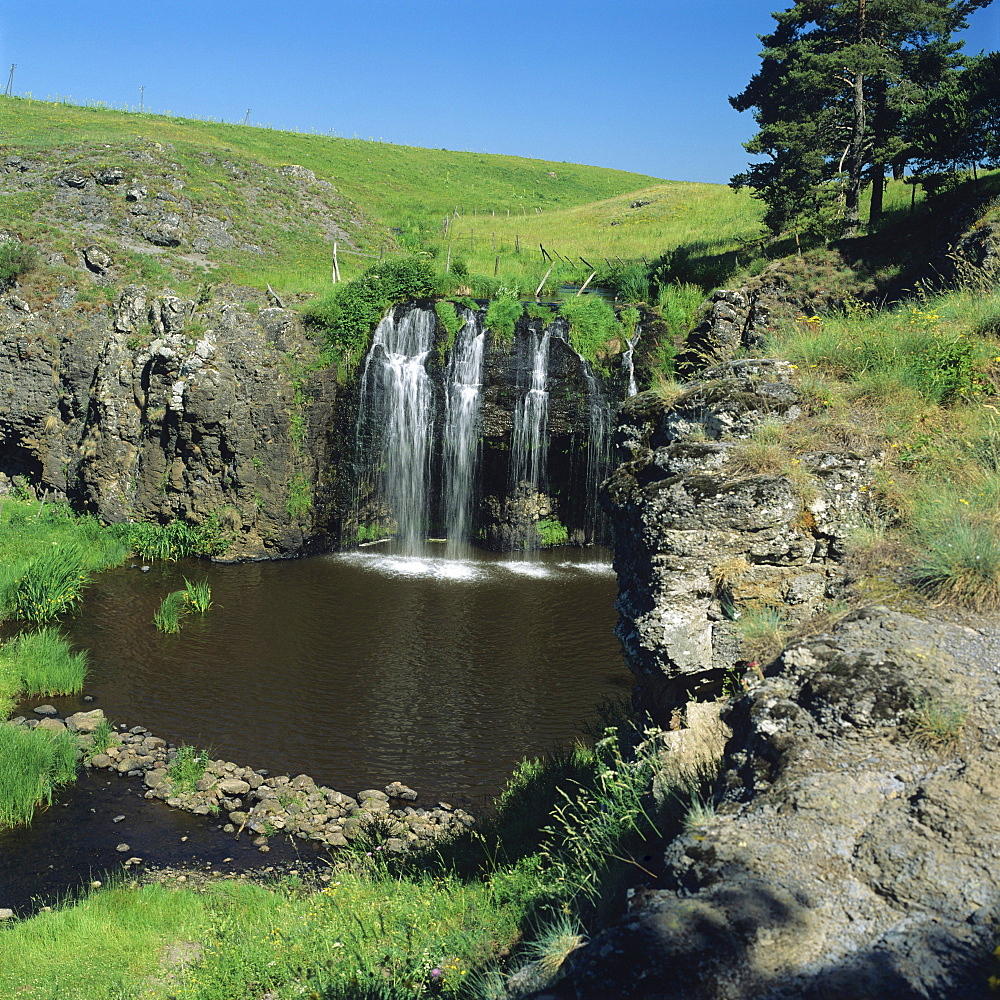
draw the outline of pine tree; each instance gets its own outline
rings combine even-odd
[[[800,0],[787,10],[773,14],[778,27],[763,38],[762,66],[741,94],[729,99],[738,112],[752,109],[760,131],[745,145],[748,152],[768,157],[732,179],[733,187],[749,187],[768,205],[764,223],[774,232],[824,223],[835,190],[843,200],[840,213],[845,236],[858,231],[860,193],[866,180],[873,185],[872,221],[880,215],[885,168],[890,163],[898,167],[914,154],[902,124],[929,101],[936,87],[959,67],[959,45],[951,40],[952,33],[966,26],[967,14],[993,0]],[[836,176],[841,181],[838,189],[828,183]]]

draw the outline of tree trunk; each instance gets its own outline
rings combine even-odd
[[[871,166],[871,181],[872,187],[870,217],[869,223],[872,228],[880,222],[883,212],[883,196],[885,184],[885,164],[876,163]]]
[[[853,86],[854,91],[852,132],[847,159],[848,175],[845,197],[844,236],[851,237],[857,235],[859,224],[859,203],[864,163],[864,143],[866,127],[866,111],[864,97],[864,73],[855,72]]]
[[[863,72],[859,69],[854,72],[853,85],[852,129],[847,161],[848,169],[848,179],[845,197],[844,235],[848,237],[856,236],[859,226],[859,202],[864,164],[864,144],[867,125],[864,89],[865,77]],[[857,40],[859,44],[866,39],[866,10],[867,0],[858,0],[858,21]]]

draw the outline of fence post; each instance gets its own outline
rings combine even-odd
[[[536,290],[535,297],[538,298],[545,283],[552,271],[554,264],[550,264],[550,266]]]

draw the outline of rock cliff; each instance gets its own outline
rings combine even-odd
[[[635,893],[628,914],[581,951],[573,979],[576,996],[685,1000],[829,998],[852,1000],[987,997],[1000,908],[1000,871],[997,867],[1000,746],[1000,628],[979,622],[972,625],[934,615],[923,619],[874,606],[854,613],[830,631],[793,644],[727,713],[734,733],[724,756],[715,816],[668,843],[661,883]]]
[[[22,475],[39,490],[57,493],[110,521],[183,519],[199,525],[213,516],[232,540],[231,558],[280,556],[298,552],[315,529],[307,505],[296,509],[294,491],[300,481],[306,494],[330,463],[326,428],[331,424],[337,384],[327,375],[306,370],[318,351],[303,335],[295,313],[233,298],[217,305],[150,293],[131,285],[119,294],[109,311],[84,312],[57,304],[37,313],[8,296],[0,301],[0,443],[0,470],[8,477]]]
[[[772,360],[745,360],[713,365],[669,400],[647,392],[627,401],[620,414],[619,433],[627,459],[605,484],[605,504],[614,522],[620,617],[617,630],[646,707],[664,724],[686,695],[720,691],[724,675],[741,661],[741,622],[753,615],[776,615],[785,625],[798,624],[824,609],[836,595],[845,575],[838,560],[846,536],[865,515],[873,456],[844,446],[787,452],[760,439],[763,431],[774,434],[806,418],[792,365]]]
[[[713,365],[669,399],[645,393],[626,402],[619,417],[626,460],[605,485],[615,531],[615,561],[620,583],[619,631],[641,703],[668,732],[661,757],[668,772],[675,754],[699,745],[698,725],[708,726],[701,745],[715,748],[718,762],[709,811],[664,845],[660,875],[632,893],[626,913],[574,955],[568,980],[551,995],[596,1000],[633,997],[645,1000],[762,1000],[986,997],[1000,919],[1000,837],[995,820],[1000,792],[1000,630],[996,623],[928,609],[922,616],[877,606],[831,615],[846,578],[842,558],[849,533],[869,513],[871,475],[881,456],[862,439],[811,446],[808,407],[793,367],[778,360],[736,360]],[[782,624],[785,649],[753,659],[750,620],[763,609]]]

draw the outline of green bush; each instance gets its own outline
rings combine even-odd
[[[513,341],[516,324],[523,313],[523,307],[520,301],[506,296],[499,298],[495,298],[490,302],[485,315],[485,327],[501,342],[509,345]]]
[[[348,369],[353,368],[366,352],[372,332],[390,306],[407,299],[426,297],[434,294],[436,289],[436,275],[430,263],[419,257],[405,256],[385,260],[371,266],[356,279],[333,287],[328,293],[304,307],[302,314],[306,324],[322,331],[328,345],[336,349]]]
[[[37,250],[33,247],[16,240],[5,240],[0,243],[0,287],[9,286],[18,278],[28,273],[36,266],[38,255]]]
[[[542,547],[549,547],[567,544],[569,537],[567,528],[556,518],[540,519],[535,525]]]
[[[561,313],[569,322],[569,341],[574,350],[593,365],[603,363],[613,352],[610,345],[615,339],[622,339],[624,333],[610,304],[598,295],[582,295],[565,300],[561,306]]]
[[[441,343],[442,353],[451,349],[458,334],[465,325],[465,319],[459,315],[455,306],[452,302],[440,301],[435,304],[435,312],[441,327],[445,330],[446,336]]]

